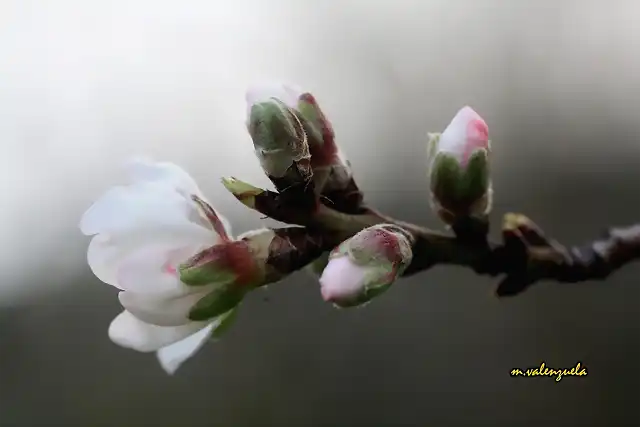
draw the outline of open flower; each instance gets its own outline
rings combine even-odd
[[[109,328],[109,336],[116,344],[143,352],[156,352],[162,367],[172,374],[183,361],[190,357],[214,334],[221,331],[233,317],[234,311],[244,295],[244,285],[250,281],[252,261],[245,248],[237,247],[241,243],[231,241],[229,223],[206,202],[194,180],[182,168],[170,163],[155,163],[144,160],[133,160],[128,166],[130,185],[111,188],[84,213],[79,227],[85,235],[93,235],[88,251],[88,263],[95,275],[102,281],[119,289],[119,299],[125,310],[113,320]],[[197,261],[203,264],[203,252],[210,256],[203,272],[193,268]],[[195,284],[184,279],[185,272],[187,277],[196,277]],[[219,256],[212,261],[211,252],[216,252]]]
[[[412,261],[411,236],[406,231],[397,226],[389,224],[383,224],[364,229],[349,239],[345,241],[330,254],[328,263],[324,269],[320,278],[321,293],[324,299],[340,307],[350,307],[364,304],[387,290],[391,285],[403,272]]]
[[[487,214],[491,207],[491,199],[492,193],[489,167],[490,145],[488,126],[482,118],[468,105],[459,110],[451,122],[441,134],[434,133],[429,135],[429,167],[430,183],[433,205],[437,212],[444,221],[450,224],[458,217],[469,216],[479,216]]]

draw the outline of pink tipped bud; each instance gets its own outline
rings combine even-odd
[[[324,301],[336,303],[340,301],[353,300],[357,299],[364,286],[368,267],[357,264],[347,256],[342,256],[331,260],[325,268],[320,279],[321,293]]]
[[[478,113],[469,106],[466,106],[459,110],[440,137],[438,151],[453,154],[460,161],[463,166],[467,163],[471,154],[477,149],[483,148],[489,150],[489,132],[487,124]]]
[[[325,301],[331,302],[340,307],[349,307],[363,304],[387,290],[412,260],[410,235],[399,227],[390,225],[378,225],[363,230],[343,243],[333,251],[320,279],[321,293]]]

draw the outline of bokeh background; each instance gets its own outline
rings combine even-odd
[[[440,268],[399,282],[389,293],[363,309],[337,311],[321,300],[316,280],[302,272],[249,298],[235,327],[222,341],[207,346],[172,377],[164,374],[153,356],[119,348],[107,340],[107,325],[119,311],[115,290],[94,278],[85,262],[86,239],[76,230],[79,216],[106,187],[122,181],[120,163],[131,155],[144,154],[184,165],[240,232],[265,224],[226,193],[218,179],[228,174],[266,186],[244,127],[244,89],[251,83],[274,80],[295,82],[313,91],[331,119],[369,202],[397,217],[440,228],[428,206],[425,173],[425,132],[442,130],[460,107],[469,103],[489,124],[494,146],[495,225],[505,211],[524,211],[562,242],[580,243],[599,235],[606,226],[630,224],[640,219],[638,115],[640,104],[640,5],[637,1],[543,0],[238,0],[230,1],[109,0],[0,0],[0,359],[0,426],[9,427],[373,426],[640,426],[640,268],[632,264],[605,282],[564,285],[544,283],[515,299],[500,301],[492,297],[492,281],[460,268]],[[589,377],[562,380],[509,378],[509,370],[536,365],[543,361],[556,368],[585,363]]]

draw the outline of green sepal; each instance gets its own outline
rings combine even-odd
[[[265,190],[254,186],[250,184],[232,177],[228,178],[222,178],[222,183],[226,189],[230,192],[242,203],[246,206],[252,209],[255,209],[256,203],[256,197],[266,192]]]
[[[459,195],[463,172],[457,159],[451,154],[445,152],[441,152],[436,155],[433,163],[430,180],[431,189],[435,196],[439,199],[447,198],[458,199]]]
[[[348,241],[348,254],[352,261],[359,265],[376,265],[389,262],[388,255],[389,248],[385,247],[383,242],[387,239],[394,239],[394,244],[400,244],[399,240],[400,238],[393,229],[389,229],[387,225],[378,224],[367,228],[352,236]]]
[[[255,152],[263,169],[269,176],[278,177],[283,177],[294,162],[309,158],[306,133],[295,111],[278,99],[272,98],[271,100],[253,105],[251,109],[249,123],[249,130],[254,144]]]
[[[252,105],[249,118],[249,128],[255,147],[266,151],[270,151],[285,148],[293,130],[289,121],[288,112],[285,105],[279,101],[275,99],[268,101]]]
[[[301,121],[305,130],[309,133],[310,141],[312,141],[320,144],[324,143],[321,128],[321,117],[315,106],[305,101],[301,101],[297,104],[298,117]]]
[[[393,282],[392,281],[390,282],[381,284],[376,286],[368,287],[365,293],[366,300],[369,301],[379,296],[389,290]]]
[[[242,300],[246,292],[246,288],[242,288],[232,285],[219,286],[214,290],[199,300],[191,309],[188,316],[191,321],[201,321],[208,320],[221,315],[236,307]]]
[[[395,277],[393,274],[393,264],[389,262],[381,264],[378,264],[371,268],[371,270],[366,274],[365,283],[366,294],[370,294],[373,293],[377,295],[376,290],[381,287],[387,287],[394,281]]]
[[[349,256],[352,261],[359,265],[363,265],[376,264],[380,262],[389,262],[384,258],[384,254],[380,253],[374,245],[369,246],[363,245],[358,245],[352,244],[349,249]]]
[[[289,150],[279,148],[268,150],[257,148],[254,153],[258,159],[263,170],[272,176],[279,177],[284,176],[289,168],[295,162]]]
[[[490,175],[488,161],[488,155],[485,149],[480,148],[476,150],[471,154],[459,186],[459,194],[463,195],[466,200],[474,201],[479,199],[485,195],[490,183]]]
[[[203,286],[215,283],[224,286],[231,284],[237,279],[237,275],[231,270],[224,269],[217,266],[213,263],[207,263],[197,267],[192,267],[185,265],[181,265],[179,268],[180,280],[187,285],[192,286]]]
[[[428,133],[427,152],[427,157],[428,161],[432,161],[435,157],[437,153],[439,142],[442,133]]]
[[[336,247],[331,251],[329,256],[329,260],[343,256],[347,255],[348,256],[350,252],[350,239],[348,239],[343,241]]]
[[[358,296],[351,300],[335,303],[333,304],[341,308],[348,308],[362,306],[370,302],[375,298],[386,292],[391,286],[395,278],[391,276],[392,271],[390,263],[389,265],[384,265],[372,266],[370,271],[366,275],[365,281],[366,283],[364,289]]]

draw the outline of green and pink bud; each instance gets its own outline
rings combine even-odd
[[[308,133],[301,120],[300,115],[296,108],[296,88],[280,85],[251,87],[247,92],[246,97],[248,108],[247,127],[254,144],[254,150],[263,170],[276,187],[279,192],[290,194],[289,202],[298,204],[297,209],[312,210],[316,204],[316,198],[309,146]]]
[[[267,274],[266,262],[269,256],[269,249],[271,242],[275,235],[274,231],[269,229],[261,229],[240,235],[237,240],[225,242],[203,250],[180,265],[179,270],[180,280],[188,286],[207,288],[209,292],[192,307],[189,316],[191,320],[197,321],[210,319],[227,312],[238,305],[247,293],[265,283]]]
[[[313,95],[309,93],[302,93],[299,99],[298,108],[306,127],[314,137],[309,139],[310,143],[311,163],[314,174],[314,182],[316,187],[326,199],[331,200],[332,208],[349,213],[356,213],[362,202],[362,195],[353,178],[352,167],[344,152],[336,142],[333,128]]]
[[[491,208],[492,188],[490,176],[490,156],[491,152],[488,127],[485,121],[469,106],[461,108],[442,134],[435,133],[429,134],[429,170],[432,205],[442,220],[449,224],[462,217],[482,217],[489,213]]]
[[[293,114],[302,127],[306,134],[314,166],[324,166],[330,164],[334,161],[338,150],[335,144],[335,135],[332,127],[312,93],[302,90],[298,85],[279,83],[271,83],[252,86],[246,92],[248,127],[251,133],[251,125],[257,120],[263,119],[266,112],[256,111],[255,107],[277,101],[279,105],[284,106]],[[288,118],[277,118],[281,122],[293,119],[289,116]],[[275,111],[269,111],[269,114],[279,113]]]
[[[351,307],[365,304],[375,297],[385,292],[402,273],[411,262],[412,258],[412,236],[405,230],[397,226],[389,224],[381,224],[364,229],[334,249],[329,257],[329,261],[320,278],[321,293],[324,300],[330,302],[339,307]]]
[[[304,190],[305,194],[294,196],[299,199],[311,199],[310,193],[330,199],[335,209],[355,212],[362,202],[362,194],[354,182],[351,166],[344,153],[336,143],[334,130],[314,96],[294,85],[282,84],[269,84],[251,87],[247,92],[246,98],[248,106],[247,125],[253,140],[256,153],[263,168],[278,190],[291,192],[297,186],[299,190]]]

